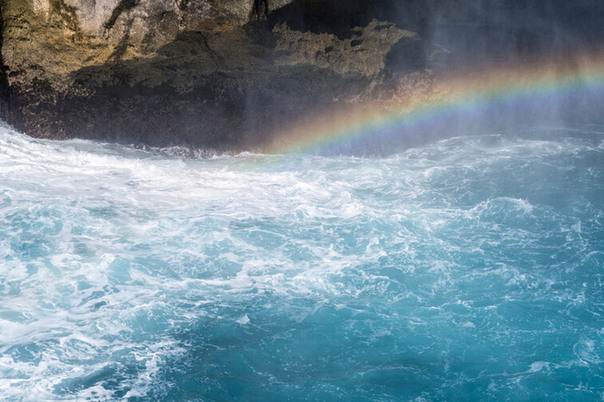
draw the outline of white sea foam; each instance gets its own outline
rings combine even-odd
[[[463,383],[466,371],[451,375],[454,366],[475,371],[472,354],[489,357],[481,362],[499,389],[506,386],[497,376],[505,368],[524,378],[571,368],[537,353],[518,333],[540,340],[560,325],[562,339],[574,338],[572,354],[563,358],[594,366],[600,364],[602,327],[585,321],[586,334],[579,339],[566,320],[577,310],[587,317],[598,309],[597,269],[603,258],[596,242],[602,207],[597,190],[586,187],[577,195],[550,178],[562,175],[567,180],[585,180],[597,187],[602,167],[592,161],[587,170],[564,167],[583,151],[596,152],[590,142],[477,137],[448,139],[382,158],[299,156],[293,157],[246,154],[208,157],[181,149],[141,149],[84,141],[57,142],[31,139],[4,127],[0,134],[0,397],[17,400],[159,398],[188,399],[175,391],[183,378],[194,376],[204,398],[225,398],[224,385],[249,367],[254,374],[248,384],[267,378],[266,387],[285,384],[293,390],[292,377],[308,382],[308,362],[320,358],[328,369],[355,378],[346,367],[392,379],[394,390],[401,374],[415,380],[429,400],[452,394],[431,389],[434,385]],[[509,350],[505,342],[518,345],[518,352],[501,359]],[[508,369],[492,362],[513,361]],[[318,346],[306,342],[313,339],[326,343]],[[438,371],[449,364],[448,374]]]

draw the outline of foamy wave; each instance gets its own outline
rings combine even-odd
[[[574,134],[558,139],[456,137],[381,158],[296,156],[245,154],[196,159],[180,149],[158,150],[76,141],[64,143],[31,139],[4,128],[0,130],[0,380],[0,396],[8,400],[235,399],[253,395],[261,399],[291,397],[301,386],[310,386],[309,397],[332,400],[335,394],[388,399],[439,399],[460,393],[471,377],[480,397],[496,399],[505,390],[530,397],[553,386],[562,397],[571,388],[539,382],[545,375],[572,379],[588,378],[596,384],[602,353],[599,320],[602,213],[601,152],[593,142]],[[523,381],[538,391],[526,391]]]

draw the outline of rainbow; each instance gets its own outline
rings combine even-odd
[[[372,142],[393,143],[447,129],[452,125],[459,124],[472,119],[503,119],[504,113],[529,113],[528,120],[538,107],[546,108],[574,94],[587,92],[596,95],[596,99],[604,101],[604,58],[591,55],[575,56],[560,62],[518,64],[505,68],[491,68],[484,71],[458,74],[449,78],[434,79],[428,91],[410,96],[400,101],[377,101],[348,105],[344,109],[334,110],[301,123],[279,135],[268,147],[267,152],[280,154],[299,153],[312,153],[324,149],[337,148],[345,144],[351,147],[362,147]]]

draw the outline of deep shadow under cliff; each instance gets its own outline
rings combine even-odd
[[[598,50],[604,30],[604,5],[594,1],[570,2],[521,0],[516,2],[451,0],[420,1],[416,0],[295,0],[269,13],[267,19],[253,19],[241,26],[207,30],[185,30],[151,54],[143,57],[125,57],[131,45],[126,37],[104,63],[78,68],[63,77],[69,84],[58,89],[56,82],[40,73],[30,75],[9,65],[0,57],[0,103],[2,115],[18,128],[31,135],[55,138],[81,137],[161,145],[181,144],[220,149],[247,149],[262,146],[282,131],[313,114],[343,107],[352,102],[374,101],[390,91],[407,75],[421,74],[432,79],[456,70],[511,65],[520,61],[562,60],[578,49],[588,52]],[[383,60],[367,56],[376,43],[384,47]],[[110,21],[112,27],[123,12],[135,7],[136,3],[122,2],[125,8]],[[400,34],[398,42],[386,42],[381,36]],[[4,18],[0,14],[0,32],[5,33]],[[0,47],[5,44],[0,33]]]
[[[8,72],[9,68],[5,65],[3,57],[0,51],[0,119],[9,119],[10,117],[8,114],[10,102],[10,88],[8,80]],[[4,39],[3,41],[4,31],[4,21],[2,13],[2,8],[0,5],[0,49],[2,49],[4,45]]]

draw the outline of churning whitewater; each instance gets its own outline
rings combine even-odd
[[[28,138],[4,125],[0,127],[0,398],[6,400],[336,400],[522,400],[526,399],[593,400],[604,398],[604,128],[594,126],[546,128],[517,133],[445,138],[385,156],[271,155],[197,156],[181,148],[151,149],[82,141],[53,142]]]

